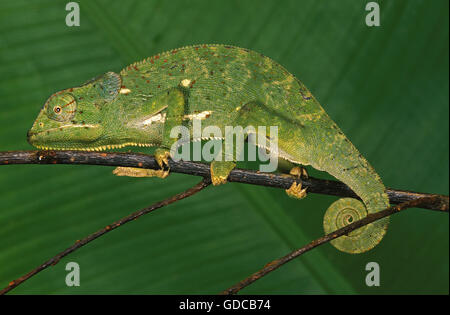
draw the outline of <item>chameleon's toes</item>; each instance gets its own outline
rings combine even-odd
[[[117,176],[139,177],[154,177],[165,178],[169,175],[169,171],[166,171],[162,169],[159,170],[147,169],[128,167],[117,167],[117,168],[113,170],[113,174]]]
[[[291,175],[295,176],[299,178],[301,177],[308,178],[308,174],[306,168],[301,167],[297,166],[294,166],[290,171],[290,175]]]
[[[144,169],[135,168],[127,167],[118,167],[114,169],[112,173],[117,176],[121,176],[138,177],[144,177],[142,176],[145,171]]]
[[[211,180],[213,185],[218,185],[225,184],[229,175],[231,171],[236,165],[234,162],[228,161],[213,161],[211,164],[210,168],[211,172]]]
[[[285,190],[288,196],[291,197],[298,199],[302,199],[302,198],[306,197],[307,193],[306,192],[306,188],[304,189],[302,189],[302,184],[300,183],[293,182],[290,188],[286,190]]]
[[[227,177],[221,176],[211,176],[211,178],[212,184],[216,186],[219,185],[225,184],[227,181]]]
[[[301,176],[305,178],[309,178],[309,176],[307,172],[306,168],[302,168],[302,172]]]
[[[147,173],[145,177],[158,177],[163,179],[166,178],[169,174],[169,170],[158,169],[160,170],[146,169]]]
[[[156,161],[161,168],[162,169],[164,169],[165,165],[168,169],[169,168],[169,164],[168,159],[170,156],[170,151],[166,149],[160,148],[159,148],[155,150],[155,157]]]

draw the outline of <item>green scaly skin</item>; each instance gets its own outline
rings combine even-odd
[[[58,150],[69,149],[98,151],[131,145],[138,146],[157,146],[155,157],[162,168],[167,162],[170,147],[177,140],[169,137],[171,128],[181,124],[192,128],[193,116],[202,119],[202,127],[217,126],[224,132],[224,126],[268,126],[278,126],[278,157],[298,165],[310,165],[316,169],[327,172],[346,184],[361,198],[362,202],[355,199],[343,198],[332,204],[325,214],[324,223],[325,232],[329,233],[366,215],[388,208],[389,201],[381,180],[374,170],[326,113],[314,97],[302,83],[280,65],[269,58],[247,49],[222,45],[200,45],[181,48],[159,54],[127,67],[118,74],[109,72],[82,85],[55,93],[48,99],[28,134],[28,141],[37,148]],[[331,242],[339,250],[350,253],[360,253],[371,249],[382,240],[389,222],[385,218]],[[234,162],[212,161],[211,166],[213,184],[224,184],[229,173],[235,166]],[[132,173],[128,176],[140,176]]]

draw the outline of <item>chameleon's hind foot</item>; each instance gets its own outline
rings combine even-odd
[[[233,170],[236,165],[234,162],[228,161],[213,161],[211,164],[211,180],[213,184],[214,185],[218,185],[225,184],[230,173],[232,169]]]
[[[309,177],[307,172],[306,168],[300,167],[301,166],[296,166],[292,168],[291,167],[290,174],[291,175],[295,176],[299,178],[302,177],[307,178]]]
[[[301,182],[297,184],[297,182],[293,182],[290,188],[286,190],[285,190],[288,196],[293,198],[300,199],[304,198],[307,196],[306,189],[305,187],[303,190]],[[302,167],[296,166],[290,170],[290,175],[295,176],[298,178],[305,177],[303,178],[308,178],[308,175],[306,169]]]
[[[113,174],[117,176],[139,177],[154,177],[165,178],[169,175],[169,171],[164,171],[163,169],[159,170],[147,169],[140,168],[126,167],[117,167],[117,168],[113,170]]]
[[[288,196],[293,198],[300,199],[307,197],[306,188],[302,189],[302,184],[300,183],[293,182],[290,188],[286,190],[285,190]]]

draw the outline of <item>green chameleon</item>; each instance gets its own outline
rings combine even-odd
[[[327,210],[324,219],[324,232],[329,233],[373,213],[389,207],[389,200],[380,177],[330,118],[306,87],[283,67],[264,55],[239,47],[209,44],[181,48],[162,53],[133,64],[123,69],[120,73],[108,72],[80,86],[59,91],[49,97],[28,134],[29,143],[41,149],[59,150],[63,149],[97,151],[128,146],[156,146],[155,157],[161,169],[157,170],[119,167],[114,170],[115,175],[140,177],[153,176],[166,177],[171,146],[178,140],[169,136],[173,127],[183,125],[191,127],[193,119],[202,119],[202,126],[217,126],[222,129],[226,126],[278,126],[278,158],[293,166],[290,173],[299,176],[308,176],[302,166],[310,165],[317,170],[325,171],[349,186],[362,199],[343,198],[336,201]],[[387,229],[388,219],[382,219],[332,241],[333,246],[347,253],[362,253],[375,247],[382,239]],[[211,178],[214,185],[226,183],[227,177],[236,164],[234,155],[232,160],[214,160],[211,164]],[[307,192],[295,181],[287,192],[290,197],[303,198]],[[192,136],[191,142],[202,140]]]

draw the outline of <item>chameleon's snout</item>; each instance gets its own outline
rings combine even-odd
[[[37,134],[40,133],[36,130],[34,124],[33,127],[27,131],[27,142],[32,145],[35,146],[37,141]]]
[[[32,145],[34,145],[35,139],[35,134],[37,133],[33,132],[30,128],[30,130],[28,130],[27,135],[27,142]]]

